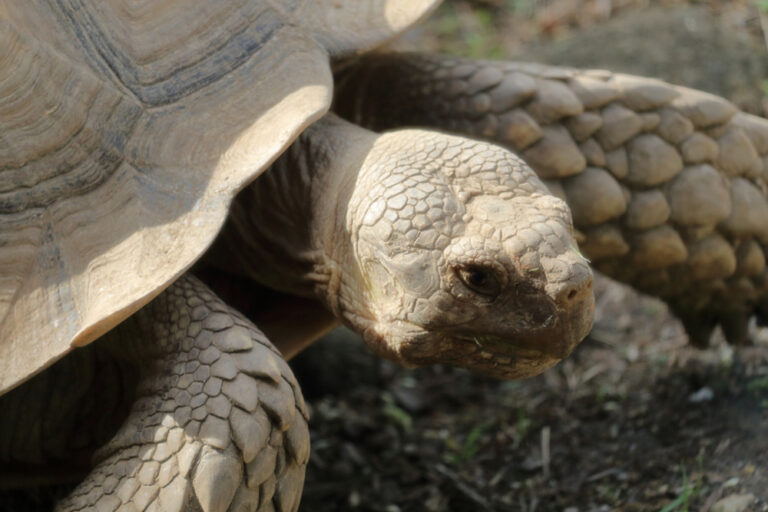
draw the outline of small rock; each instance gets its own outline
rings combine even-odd
[[[713,512],[743,512],[755,499],[754,495],[750,494],[736,494],[725,497],[714,504],[711,510]]]
[[[525,471],[532,472],[537,470],[542,467],[543,464],[540,456],[536,453],[530,453],[522,462],[519,467]]]
[[[393,386],[392,392],[400,405],[409,412],[413,413],[421,411],[425,409],[429,403],[429,399],[420,388],[410,388],[399,385]]]
[[[700,403],[710,401],[714,398],[714,392],[709,386],[705,386],[700,389],[689,396],[688,401],[692,403]]]

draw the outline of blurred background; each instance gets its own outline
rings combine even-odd
[[[312,451],[302,511],[418,511],[692,511],[735,512],[768,510],[768,333],[753,328],[754,346],[733,350],[717,335],[713,348],[701,352],[688,347],[683,329],[662,304],[602,278],[597,281],[596,325],[592,333],[570,358],[539,377],[521,382],[498,382],[455,369],[439,367],[408,371],[374,358],[353,334],[340,329],[292,362],[312,410]],[[768,114],[767,1],[559,0],[477,0],[446,2],[430,20],[393,44],[399,50],[435,51],[478,58],[526,60],[577,67],[601,68],[654,77],[722,95],[753,114]]]

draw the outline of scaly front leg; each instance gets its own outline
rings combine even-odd
[[[218,299],[196,278],[184,276],[110,335],[113,350],[136,361],[144,369],[130,415],[114,438],[99,452],[95,469],[56,510],[145,510],[221,512],[227,510],[294,511],[298,508],[309,451],[307,414],[297,382],[279,354],[255,326]]]
[[[768,322],[768,272],[764,261],[768,238],[768,120],[740,113],[734,106],[719,97],[655,80],[600,71],[585,71],[525,63],[481,61],[426,54],[385,54],[366,57],[345,72],[337,90],[337,111],[350,119],[378,130],[407,126],[432,126],[494,141],[515,150],[572,209],[581,249],[598,270],[666,300],[684,323],[694,345],[707,345],[712,329],[720,322],[728,341],[737,344],[746,342],[748,318],[755,312],[761,322]]]

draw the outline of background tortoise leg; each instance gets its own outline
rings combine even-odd
[[[768,272],[766,268],[766,245],[768,241],[768,120],[739,112],[735,106],[720,97],[648,78],[527,63],[476,60],[428,54],[391,54],[365,56],[345,72],[336,91],[336,110],[345,117],[376,130],[407,126],[432,126],[503,144],[527,161],[551,189],[568,203],[573,213],[579,246],[597,270],[647,293],[663,298],[683,321],[695,345],[707,345],[710,331],[720,323],[729,342],[742,345],[747,339],[747,324],[752,314],[765,324],[768,299]]]
[[[95,510],[198,510],[217,512],[228,510],[294,511],[298,508],[309,451],[308,415],[297,383],[286,363],[258,329],[215,296],[196,278],[184,276],[120,327],[120,343],[114,347],[139,361],[143,372],[130,415],[114,438],[97,453],[98,464],[89,476],[57,507],[57,511]]]

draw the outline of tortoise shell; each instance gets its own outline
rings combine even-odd
[[[206,250],[221,227],[233,196],[267,167],[302,130],[329,110],[332,93],[331,63],[382,43],[417,22],[431,10],[436,0],[233,1],[193,0],[138,1],[14,0],[0,5],[0,393],[9,390],[78,346],[89,343],[140,308],[182,274]]]

